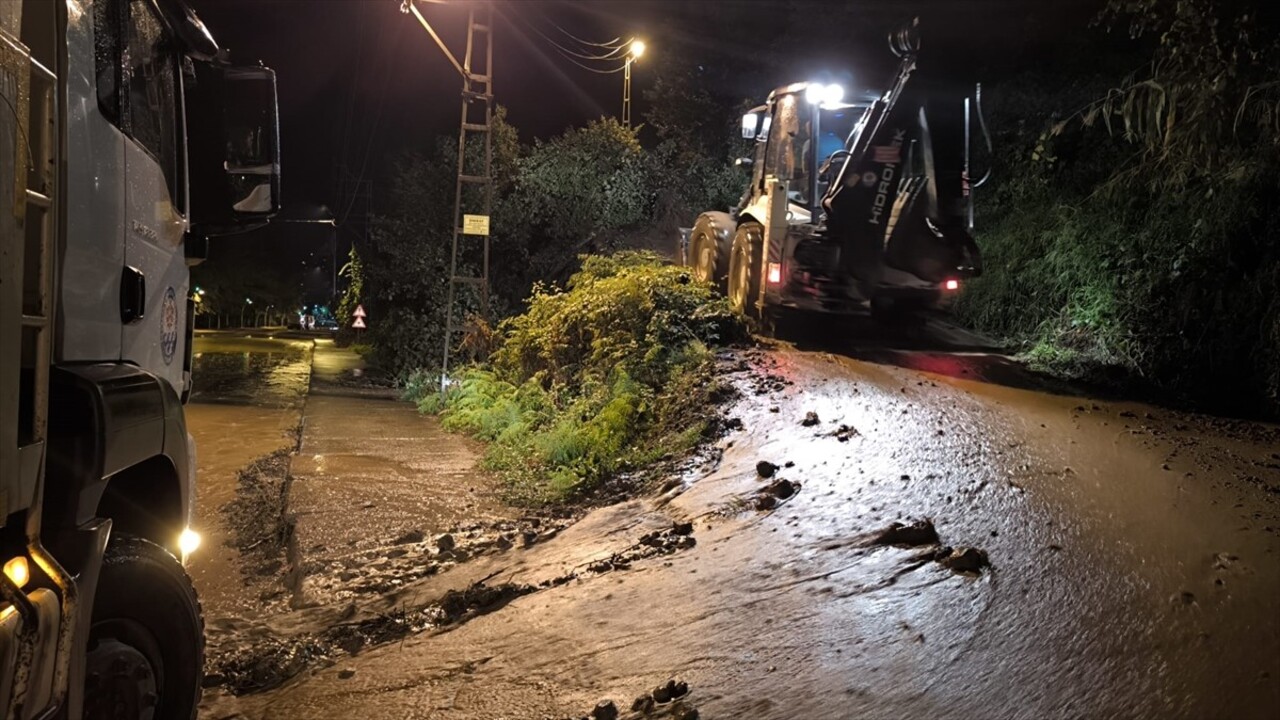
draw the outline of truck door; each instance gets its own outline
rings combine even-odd
[[[127,4],[122,90],[129,140],[125,144],[125,266],[122,294],[126,322],[122,328],[122,358],[169,380],[177,392],[183,392],[183,361],[188,274],[183,248],[186,198],[180,61],[166,27],[151,2],[144,0],[113,0]]]

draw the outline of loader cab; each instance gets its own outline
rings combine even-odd
[[[751,195],[766,193],[770,180],[777,180],[786,187],[789,221],[807,223],[821,214],[820,202],[830,182],[838,173],[849,146],[864,121],[869,106],[864,103],[846,103],[842,101],[843,89],[837,85],[809,82],[784,86],[771,93],[767,103],[748,112],[742,118],[743,139],[753,140]]]

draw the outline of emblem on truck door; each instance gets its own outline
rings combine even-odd
[[[175,291],[173,287],[168,287],[164,295],[161,313],[161,321],[162,331],[161,346],[164,362],[170,364],[175,354],[178,336],[178,316]]]

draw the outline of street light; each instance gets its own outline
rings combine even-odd
[[[646,44],[641,40],[635,39],[630,44],[624,67],[624,83],[623,104],[622,123],[626,128],[631,128],[631,64],[642,56],[646,49]]]

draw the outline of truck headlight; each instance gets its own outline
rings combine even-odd
[[[199,533],[188,527],[183,530],[178,539],[178,546],[184,560],[188,556],[195,552],[199,548],[202,539]]]

